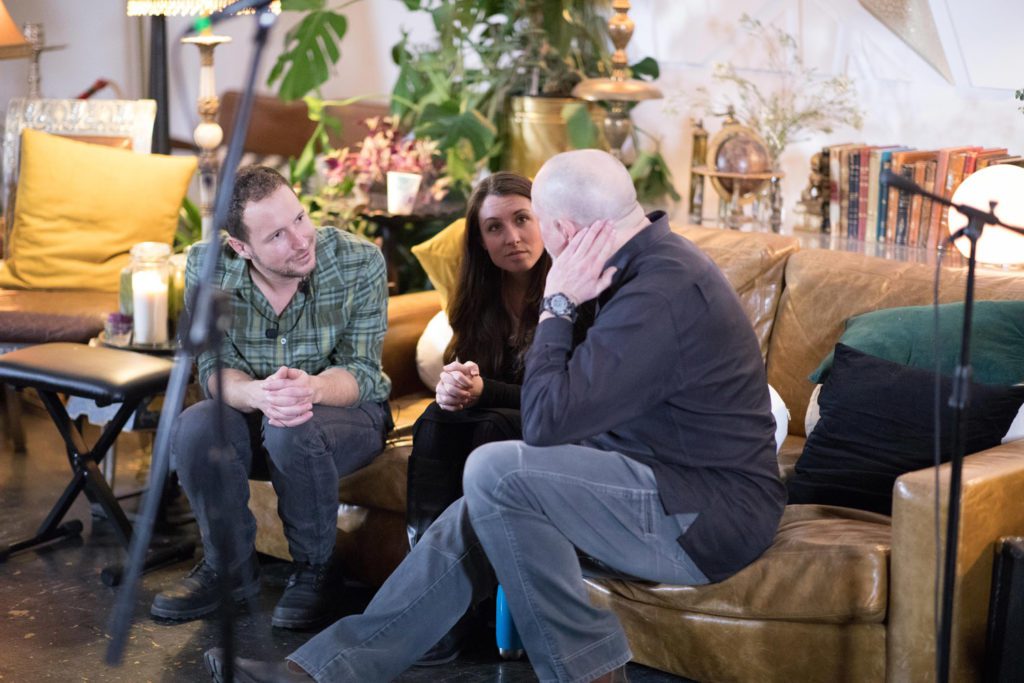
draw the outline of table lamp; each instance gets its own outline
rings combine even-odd
[[[170,148],[168,104],[166,16],[190,16],[207,15],[222,9],[231,4],[231,0],[127,0],[127,16],[151,16],[149,84],[149,97],[157,102],[157,111],[154,127],[152,151],[157,153],[169,154]],[[272,6],[272,11],[280,12],[279,3],[275,3],[276,7]]]
[[[615,12],[608,22],[609,33],[615,49],[612,59],[612,72],[609,78],[588,78],[576,85],[572,92],[573,96],[589,101],[609,103],[604,122],[603,131],[612,153],[621,160],[622,156],[622,147],[632,131],[632,122],[630,118],[630,104],[645,100],[662,98],[662,94],[659,88],[644,81],[631,78],[625,48],[632,36],[635,23],[627,16],[631,4],[626,0],[613,0],[612,7]]]
[[[45,46],[42,23],[28,23],[24,25],[24,32],[18,29],[2,0],[0,0],[0,59],[11,59],[26,58],[30,60],[28,77],[29,91],[28,96],[33,99],[41,99],[41,79],[39,61],[41,52],[64,48],[64,45],[52,46]]]

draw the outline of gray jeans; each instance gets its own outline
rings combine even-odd
[[[266,418],[258,414],[246,414],[224,406],[227,451],[221,468],[212,467],[210,449],[217,429],[215,400],[204,400],[183,411],[172,436],[172,461],[200,527],[206,560],[216,568],[224,565],[211,536],[211,528],[224,529],[233,566],[247,559],[254,550],[256,522],[247,505],[249,498],[248,480],[267,473],[278,497],[278,510],[294,561],[324,564],[332,554],[336,533],[339,478],[365,466],[382,450],[389,417],[383,404],[368,403],[346,408],[314,405],[312,418],[300,426],[286,428],[269,426]]]
[[[446,510],[376,594],[363,614],[344,617],[288,657],[320,681],[388,682],[412,664],[456,623],[472,604],[494,593],[498,580],[505,589],[512,615],[540,681],[588,681],[626,663],[632,657],[621,627],[613,613],[590,605],[577,552],[582,552],[618,572],[646,580],[684,585],[708,582],[676,540],[695,520],[696,514],[665,515],[650,468],[623,455],[580,446],[530,447],[519,441],[503,441],[480,446],[468,459],[463,482],[465,495]]]

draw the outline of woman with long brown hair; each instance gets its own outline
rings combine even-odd
[[[512,173],[500,172],[483,179],[468,201],[464,247],[458,286],[447,308],[453,335],[444,357],[446,363],[436,390],[436,399],[414,425],[414,446],[409,460],[407,521],[411,545],[415,544],[444,509],[462,495],[461,476],[466,457],[478,446],[496,440],[521,438],[519,400],[524,358],[537,324],[545,280],[551,261],[541,242],[539,226],[531,207],[531,180]]]

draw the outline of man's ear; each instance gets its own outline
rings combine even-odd
[[[247,259],[251,258],[248,251],[248,247],[244,242],[233,237],[229,236],[226,241],[232,249],[242,258]]]
[[[555,224],[556,230],[561,234],[567,244],[575,236],[578,231],[578,228],[574,222],[566,219],[556,219]]]

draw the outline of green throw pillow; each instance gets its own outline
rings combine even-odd
[[[913,367],[931,369],[935,366],[934,347],[932,340],[934,322],[932,306],[916,306],[878,310],[853,317],[848,320],[840,342],[870,355]],[[974,307],[971,343],[971,363],[974,381],[994,385],[1011,385],[1024,381],[1024,301],[977,301]],[[939,305],[939,355],[941,374],[951,375],[959,359],[964,303]],[[815,383],[823,383],[832,366],[834,353],[830,353],[808,378]]]

